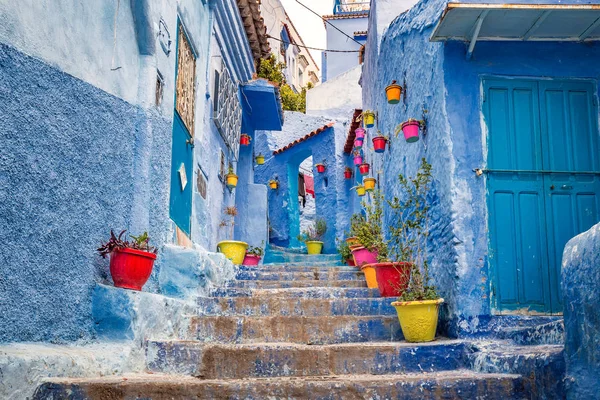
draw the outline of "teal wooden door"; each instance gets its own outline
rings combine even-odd
[[[560,268],[564,246],[570,238],[590,227],[599,220],[600,174],[597,118],[594,85],[588,82],[497,79],[485,79],[483,109],[488,131],[487,137],[488,153],[487,171],[489,250],[494,306],[500,310],[523,310],[547,313],[562,312],[562,297],[560,291]]]
[[[175,97],[175,105],[172,138],[171,176],[169,213],[171,218],[180,229],[189,236],[191,231],[192,192],[194,131],[195,76],[195,63],[196,57],[180,23],[178,27],[177,52],[175,79],[176,84]]]

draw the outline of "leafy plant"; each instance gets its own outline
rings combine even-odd
[[[430,191],[432,181],[431,166],[424,157],[415,177],[408,178],[401,174],[398,176],[399,185],[403,193],[402,199],[396,196],[388,203],[392,209],[394,223],[389,226],[390,242],[389,240],[391,258],[411,263],[410,278],[407,290],[399,297],[400,301],[434,300],[439,298],[436,288],[430,283],[429,264],[427,256],[427,244],[430,206],[427,197]]]
[[[379,254],[377,258],[379,262],[387,261],[388,250],[386,241],[384,239],[382,224],[383,220],[383,196],[379,190],[375,190],[372,196],[372,202],[368,203],[364,201],[362,203],[366,215],[360,214],[355,214],[351,216],[350,234],[358,239],[361,245],[371,251],[375,251]]]
[[[219,227],[230,227],[230,237],[232,241],[234,233],[235,218],[237,215],[237,208],[234,206],[229,206],[224,209],[224,213],[226,217],[220,222]]]
[[[264,251],[263,247],[259,246],[249,246],[246,252],[248,254],[255,255],[253,256],[261,257],[264,255]],[[264,241],[261,243],[264,244]]]
[[[348,259],[351,259],[352,255],[352,253],[348,244],[345,240],[337,240],[337,244],[338,246],[337,250],[340,255],[342,263],[346,263]]]
[[[228,168],[228,175],[235,175],[234,169],[232,163],[229,163]]]
[[[134,240],[132,242],[122,238],[126,231],[126,230],[121,231],[117,237],[111,229],[109,239],[106,243],[102,243],[100,247],[97,250],[104,259],[105,257],[116,250],[126,248],[134,249],[149,252],[156,254],[158,249],[149,245],[149,241],[150,239],[147,232],[145,232],[138,236],[131,235],[130,238]]]
[[[297,238],[300,242],[317,241],[321,241],[327,230],[327,225],[325,219],[320,218],[315,221],[314,225],[310,226],[300,234]]]

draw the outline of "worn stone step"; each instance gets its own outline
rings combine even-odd
[[[227,287],[255,289],[272,289],[295,288],[331,288],[335,287],[344,288],[358,287],[357,288],[367,287],[365,279],[361,280],[310,280],[288,281],[258,280],[237,280],[229,282]]]
[[[209,342],[232,343],[283,342],[313,344],[321,344],[378,341],[391,341],[403,339],[397,316],[329,316],[315,317],[293,316],[254,317],[238,316],[199,316],[191,318],[190,337],[202,341]]]
[[[252,296],[261,297],[277,297],[300,298],[365,298],[380,297],[379,289],[357,288],[295,288],[273,289],[256,289],[234,288],[217,288],[211,292],[209,297],[248,297]]]
[[[524,391],[521,377],[517,375],[499,374],[479,374],[464,370],[422,374],[370,375],[357,375],[298,378],[245,379],[235,380],[202,380],[191,377],[157,374],[143,374],[120,377],[114,376],[92,379],[52,379],[38,388],[33,400],[64,399],[68,400],[101,399],[143,399],[161,400],[184,399],[192,400],[211,399],[239,400],[244,399],[279,399],[298,400],[302,399],[323,400],[408,399],[432,400],[443,399],[453,399],[520,400],[529,398]]]
[[[269,343],[233,345],[213,344],[185,341],[148,341],[147,346],[147,370],[154,372],[171,373],[189,375],[209,379],[230,379],[254,377],[292,377],[328,375],[368,374],[377,375],[399,373],[444,371],[464,368],[470,347],[461,341],[443,339],[434,342],[419,344],[413,344],[405,342],[378,342],[326,345],[304,345],[285,343],[277,344]]]
[[[290,281],[313,280],[364,280],[364,274],[358,270],[343,270],[335,268],[330,268],[328,269],[316,269],[313,271],[302,271],[298,272],[294,271],[278,270],[273,271],[263,270],[241,270],[236,273],[236,279],[241,280],[255,280]]]
[[[565,340],[564,323],[562,319],[556,319],[545,323],[528,326],[515,326],[503,327],[498,330],[498,337],[504,339],[508,339],[519,345],[563,345]]]
[[[242,265],[237,267],[237,271],[252,271],[275,272],[313,272],[344,271],[355,272],[361,270],[358,268],[345,265],[331,266],[321,266],[303,263],[305,264],[299,265],[273,264],[266,264],[255,266],[246,266]]]
[[[343,264],[338,260],[333,261],[324,261],[302,260],[286,260],[282,261],[263,263],[262,266],[266,268],[273,267],[284,267],[288,268],[301,267],[310,267],[333,268],[348,267],[347,265]]]
[[[395,309],[390,303],[395,299],[382,298],[293,298],[277,296],[273,297],[202,297],[197,299],[198,315],[236,315],[259,316],[310,316],[315,317],[320,316],[353,315],[357,316],[372,315],[396,315]]]

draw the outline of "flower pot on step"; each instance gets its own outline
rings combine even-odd
[[[246,266],[254,266],[258,265],[261,259],[262,258],[253,254],[246,254],[245,256],[242,264]]]
[[[350,238],[346,238],[346,243],[350,246],[360,246],[360,243],[356,237],[348,237]]]
[[[372,264],[376,272],[376,277],[381,297],[397,297],[402,295],[407,288],[410,278],[411,264],[406,262],[392,263],[380,263]]]
[[[306,243],[307,251],[309,255],[316,255],[321,254],[323,246],[323,242],[319,241],[307,241]]]
[[[396,309],[403,334],[406,341],[411,342],[429,342],[434,340],[438,322],[439,308],[444,301],[442,298],[436,300],[414,301],[400,302],[396,301],[391,303]]]
[[[110,255],[110,272],[115,286],[117,287],[141,291],[143,286],[150,277],[153,267],[154,262],[156,259],[156,254],[140,250],[128,248],[120,248],[112,251]]]
[[[352,257],[351,257],[346,260],[346,264],[349,266],[356,266]]]
[[[231,260],[234,264],[238,265],[242,264],[246,255],[246,251],[248,247],[247,243],[239,241],[225,240],[227,241],[222,241],[217,244],[217,250],[225,255],[225,257]]]
[[[369,289],[376,289],[378,286],[377,287],[376,272],[374,268],[373,268],[371,264],[366,264],[361,267],[361,271],[364,273],[366,282]]]
[[[371,251],[362,246],[352,246],[351,250],[356,266],[362,266],[366,264],[372,264],[377,263],[377,256],[379,254],[375,251]]]

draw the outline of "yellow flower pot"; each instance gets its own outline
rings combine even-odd
[[[316,255],[321,254],[321,253],[323,246],[323,242],[319,241],[307,241],[306,244],[307,250],[309,255]]]
[[[386,92],[387,100],[389,104],[397,104],[400,102],[400,98],[402,93],[402,88],[401,86],[397,84],[395,80],[394,79],[390,85],[385,88]]]
[[[360,246],[360,244],[359,240],[355,237],[350,237],[346,239],[346,243],[350,246]]]
[[[356,191],[358,195],[359,196],[361,197],[365,195],[366,191],[365,187],[361,185],[356,187]]]
[[[222,241],[217,244],[217,250],[222,253],[236,265],[241,265],[245,257],[248,244],[244,242],[238,241]]]
[[[445,300],[440,298],[436,300],[415,301],[401,302],[395,302],[391,303],[396,309],[404,337],[409,342],[429,342],[434,340],[438,323],[439,307]]]
[[[376,179],[374,178],[364,178],[363,180],[363,184],[366,191],[373,191],[375,188]]]
[[[269,185],[271,189],[276,190],[278,187],[278,183],[275,181],[269,181]]]
[[[370,128],[374,126],[375,124],[375,114],[370,112],[366,112],[368,113],[364,113],[363,117],[364,119],[364,123],[367,128]]]
[[[367,264],[363,266],[361,268],[364,274],[368,289],[377,289],[378,285],[376,277],[376,271],[374,267],[369,264]]]
[[[256,163],[259,165],[263,165],[265,161],[265,157],[261,155],[260,155],[256,157]]]
[[[227,174],[226,179],[226,181],[227,187],[231,188],[235,188],[237,185],[238,180],[238,176],[234,174]]]

